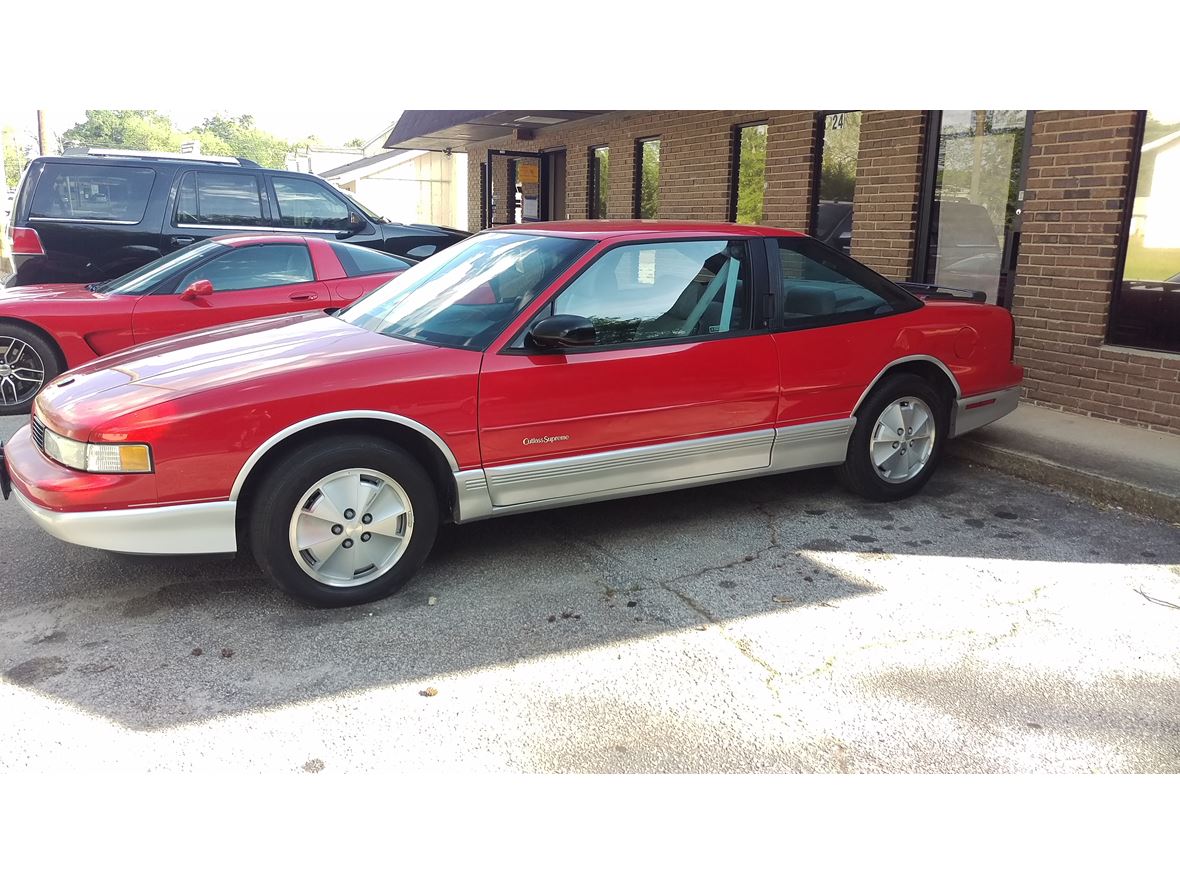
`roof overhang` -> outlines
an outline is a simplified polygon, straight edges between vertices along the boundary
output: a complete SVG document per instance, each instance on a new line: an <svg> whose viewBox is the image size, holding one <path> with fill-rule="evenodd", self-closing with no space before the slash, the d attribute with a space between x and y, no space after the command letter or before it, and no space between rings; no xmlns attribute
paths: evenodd
<svg viewBox="0 0 1180 885"><path fill-rule="evenodd" d="M394 126L384 144L387 149L414 149L440 151L466 151L469 145L513 135L517 131L533 132L603 114L608 111L529 111L525 110L467 111L422 110L418 111L404 111Z"/></svg>

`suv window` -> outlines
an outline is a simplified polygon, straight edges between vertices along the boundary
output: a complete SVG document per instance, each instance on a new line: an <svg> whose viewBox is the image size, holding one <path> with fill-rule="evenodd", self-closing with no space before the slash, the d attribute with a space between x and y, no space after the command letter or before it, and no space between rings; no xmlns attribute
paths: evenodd
<svg viewBox="0 0 1180 885"><path fill-rule="evenodd" d="M151 169L80 164L46 163L33 195L30 215L33 219L50 220L56 219L101 221L134 224L142 220L155 174Z"/></svg>
<svg viewBox="0 0 1180 885"><path fill-rule="evenodd" d="M196 224L223 227L262 226L266 224L263 215L258 181L255 175L199 171L189 171L183 175L179 190L175 217L176 225L189 225Z"/></svg>
<svg viewBox="0 0 1180 885"><path fill-rule="evenodd" d="M778 239L778 254L782 272L784 326L788 329L805 328L879 317L920 306L917 299L877 275L866 267L810 238L794 237Z"/></svg>
<svg viewBox="0 0 1180 885"><path fill-rule="evenodd" d="M279 217L278 223L281 227L304 229L343 230L347 228L350 209L343 200L331 194L326 188L311 181L276 176L272 180L277 200Z"/></svg>
<svg viewBox="0 0 1180 885"><path fill-rule="evenodd" d="M556 298L553 313L585 316L595 324L597 345L613 345L655 340L715 336L749 328L750 261L745 241L709 240L628 245L607 251Z"/></svg>
<svg viewBox="0 0 1180 885"><path fill-rule="evenodd" d="M354 277L405 270L411 266L408 262L390 255L357 245L337 242L330 244L348 277Z"/></svg>
<svg viewBox="0 0 1180 885"><path fill-rule="evenodd" d="M183 277L174 291L182 292L195 281L205 279L211 281L214 292L264 288L310 281L315 279L308 249L303 245L275 243L234 248L198 267Z"/></svg>

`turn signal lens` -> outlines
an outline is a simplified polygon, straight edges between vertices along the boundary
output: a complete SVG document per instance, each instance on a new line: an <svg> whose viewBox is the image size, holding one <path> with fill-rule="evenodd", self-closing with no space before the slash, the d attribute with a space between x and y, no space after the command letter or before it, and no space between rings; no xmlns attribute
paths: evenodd
<svg viewBox="0 0 1180 885"><path fill-rule="evenodd" d="M112 445L107 444L88 444L86 455L86 471L97 473L148 473L152 471L150 451L148 445L138 444Z"/></svg>

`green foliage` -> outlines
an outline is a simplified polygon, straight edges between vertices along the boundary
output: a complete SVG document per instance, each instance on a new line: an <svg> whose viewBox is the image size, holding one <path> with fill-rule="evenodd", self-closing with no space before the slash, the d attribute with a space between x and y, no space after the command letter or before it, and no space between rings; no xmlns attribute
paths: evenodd
<svg viewBox="0 0 1180 885"><path fill-rule="evenodd" d="M825 129L823 138L819 200L852 201L854 197L860 133L861 112L828 115L825 119Z"/></svg>
<svg viewBox="0 0 1180 885"><path fill-rule="evenodd" d="M639 206L639 217L645 219L653 219L658 217L659 211L660 141L644 141L641 146L641 164Z"/></svg>
<svg viewBox="0 0 1180 885"><path fill-rule="evenodd" d="M594 218L608 218L608 206L609 156L609 148L595 148L594 159L596 164L595 189L592 195L595 209Z"/></svg>
<svg viewBox="0 0 1180 885"><path fill-rule="evenodd" d="M85 146L104 147L118 147L135 150L178 151L183 141L199 140L203 154L244 157L270 168L284 168L286 154L293 148L292 144L257 128L251 115L246 114L233 117L213 115L189 132L178 132L167 115L151 110L87 110L85 120L66 131L63 136L63 147Z"/></svg>
<svg viewBox="0 0 1180 885"><path fill-rule="evenodd" d="M740 223L753 224L761 223L764 217L764 198L765 194L767 129L765 125L743 127L740 132L737 205L736 221Z"/></svg>
<svg viewBox="0 0 1180 885"><path fill-rule="evenodd" d="M356 137L347 141L344 146L348 148L363 148L366 143L366 140L360 137Z"/></svg>
<svg viewBox="0 0 1180 885"><path fill-rule="evenodd" d="M30 148L26 145L18 145L15 135L15 130L6 126L0 134L3 145L5 183L9 189L15 188L21 173L30 160Z"/></svg>

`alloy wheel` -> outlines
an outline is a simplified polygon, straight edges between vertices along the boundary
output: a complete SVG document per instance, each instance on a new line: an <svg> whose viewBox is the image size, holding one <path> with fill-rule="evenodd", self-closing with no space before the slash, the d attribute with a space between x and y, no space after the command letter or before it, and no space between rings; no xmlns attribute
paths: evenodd
<svg viewBox="0 0 1180 885"><path fill-rule="evenodd" d="M19 338L5 336L0 338L0 405L9 406L21 405L31 400L41 388L45 379L45 368L41 357L30 343Z"/></svg>
<svg viewBox="0 0 1180 885"><path fill-rule="evenodd" d="M883 410L869 439L869 451L871 462L881 479L894 484L907 482L922 472L929 460L934 448L936 432L936 424L931 407L919 398L906 397L895 400Z"/></svg>

